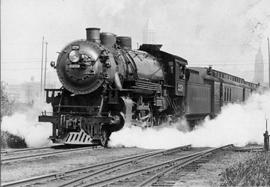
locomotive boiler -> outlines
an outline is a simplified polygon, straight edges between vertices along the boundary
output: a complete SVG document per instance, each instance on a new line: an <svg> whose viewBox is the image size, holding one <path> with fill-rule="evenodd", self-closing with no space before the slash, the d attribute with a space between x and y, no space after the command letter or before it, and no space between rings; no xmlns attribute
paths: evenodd
<svg viewBox="0 0 270 187"><path fill-rule="evenodd" d="M100 28L86 28L86 40L78 40L70 43L60 51L56 64L52 61L51 66L55 68L62 87L58 89L46 89L46 102L52 105L52 113L44 112L39 116L39 121L52 123L53 133L50 139L54 142L62 142L66 144L89 144L96 143L107 146L110 135L124 127L126 112L131 113L131 124L144 127L158 126L166 121L173 121L183 116L192 124L208 115L212 117L219 113L221 107L228 102L244 101L251 92L257 88L256 84L247 82L241 78L208 68L187 68L187 60L175 55L161 50L162 45L144 44L137 50L132 49L131 37L121 36L106 32L100 33ZM127 112L125 98L129 98L132 102L132 108Z"/></svg>

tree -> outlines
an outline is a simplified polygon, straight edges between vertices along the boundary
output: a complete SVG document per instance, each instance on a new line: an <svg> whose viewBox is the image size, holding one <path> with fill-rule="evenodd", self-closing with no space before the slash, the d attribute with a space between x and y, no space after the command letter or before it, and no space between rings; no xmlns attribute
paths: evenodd
<svg viewBox="0 0 270 187"><path fill-rule="evenodd" d="M20 137L21 136L14 135L6 131L2 131L1 129L0 143L1 141L1 148L7 148L5 147L14 148L23 148L27 147L26 143L24 138ZM12 115L14 110L14 100L11 100L9 99L5 89L6 87L5 83L1 82L1 108L0 123L2 123L2 117Z"/></svg>
<svg viewBox="0 0 270 187"><path fill-rule="evenodd" d="M7 116L11 115L13 111L14 101L11 101L8 97L7 93L6 92L6 87L5 83L1 81L1 114L0 118L1 116L1 120L3 116Z"/></svg>

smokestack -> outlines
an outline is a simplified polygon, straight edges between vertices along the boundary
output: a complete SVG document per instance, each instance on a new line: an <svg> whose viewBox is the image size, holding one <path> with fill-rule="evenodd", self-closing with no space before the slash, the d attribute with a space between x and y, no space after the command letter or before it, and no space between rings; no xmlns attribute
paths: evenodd
<svg viewBox="0 0 270 187"><path fill-rule="evenodd" d="M100 43L100 28L86 28L86 38L88 41Z"/></svg>
<svg viewBox="0 0 270 187"><path fill-rule="evenodd" d="M117 39L117 44L121 46L122 48L127 49L131 49L132 48L132 44L131 37L123 36L118 36Z"/></svg>

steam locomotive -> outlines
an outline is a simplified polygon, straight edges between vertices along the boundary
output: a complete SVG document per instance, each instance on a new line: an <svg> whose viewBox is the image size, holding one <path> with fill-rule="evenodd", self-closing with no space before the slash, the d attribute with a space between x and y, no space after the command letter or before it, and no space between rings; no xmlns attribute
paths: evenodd
<svg viewBox="0 0 270 187"><path fill-rule="evenodd" d="M258 85L247 81L239 77L215 70L211 68L193 67L187 68L188 60L161 50L162 45L142 44L137 51L131 48L131 37L119 36L106 32L100 33L100 28L86 28L86 40L79 40L69 43L59 54L57 63L51 62L51 66L55 68L59 79L63 86L58 89L46 89L46 102L52 104L52 113L44 112L39 116L39 121L52 123L53 133L50 139L54 142L62 142L66 144L87 144L98 143L106 147L111 133L119 130L124 126L127 109L125 98L132 100L131 114L131 124L146 127L158 126L166 121L171 121L184 116L191 124L208 116L213 117L219 113L222 106L230 102L238 102L245 101L252 91L256 90Z"/></svg>

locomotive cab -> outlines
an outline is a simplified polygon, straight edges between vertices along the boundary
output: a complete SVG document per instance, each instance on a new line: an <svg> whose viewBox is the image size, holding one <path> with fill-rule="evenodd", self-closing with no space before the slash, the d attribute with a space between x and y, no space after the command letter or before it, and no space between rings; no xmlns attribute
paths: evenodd
<svg viewBox="0 0 270 187"><path fill-rule="evenodd" d="M189 75L189 71L185 68L188 63L186 59L180 57L161 50L162 45L156 44L158 45L150 44L142 44L139 49L147 52L159 59L160 59L160 64L164 73L164 77L163 92L165 92L164 96L169 107L166 111L166 115L174 114L174 116L179 117L183 115L185 111L185 102L186 82L188 81Z"/></svg>

